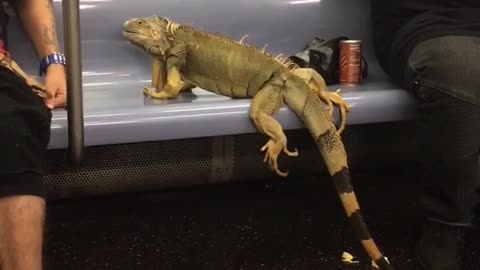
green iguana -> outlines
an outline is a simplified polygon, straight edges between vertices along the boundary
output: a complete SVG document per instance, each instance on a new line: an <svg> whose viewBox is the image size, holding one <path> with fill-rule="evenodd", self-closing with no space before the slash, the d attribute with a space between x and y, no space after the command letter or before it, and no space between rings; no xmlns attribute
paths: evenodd
<svg viewBox="0 0 480 270"><path fill-rule="evenodd" d="M282 57L274 57L259 49L244 43L244 37L239 41L217 34L201 31L187 25L181 25L166 18L155 16L139 18L131 18L123 23L123 38L153 56L152 87L145 87L143 91L145 96L160 99L171 99L176 97L180 91L197 87L220 95L237 98L253 98L250 109L250 116L258 131L269 137L268 141L260 150L266 152L264 161L269 163L271 170L284 177L289 173L283 172L278 168L277 159L281 151L290 157L298 156L297 150L291 152L287 147L287 139L280 124L273 117L284 102L302 119L313 137L326 164L347 215L357 236L372 260L383 270L390 270L394 269L383 255L372 238L361 213L351 181L346 154L340 134L345 124L345 117L349 107L342 99L338 92L328 92L324 80L314 69L299 68ZM338 131L332 120L333 105L340 107L342 119L341 127ZM329 106L328 112L326 106L323 101Z"/></svg>

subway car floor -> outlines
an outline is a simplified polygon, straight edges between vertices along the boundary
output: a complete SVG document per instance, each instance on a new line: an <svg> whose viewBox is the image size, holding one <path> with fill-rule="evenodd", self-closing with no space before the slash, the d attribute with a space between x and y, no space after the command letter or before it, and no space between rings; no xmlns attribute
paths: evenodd
<svg viewBox="0 0 480 270"><path fill-rule="evenodd" d="M196 270L219 269L254 270L261 269L282 270L286 269L325 270L369 269L370 262L353 234L331 184L326 177L259 182L220 186L211 186L179 191L150 192L72 201L54 201L49 203L46 222L45 249L45 270L92 269L98 270L119 269L181 269ZM417 196L419 189L416 167L402 167L373 171L359 172L352 175L358 198L375 239L398 270L413 269L411 250L419 219ZM465 257L465 269L480 269L480 230L475 229L469 234ZM342 263L341 255L344 251L352 254L359 263L350 265Z"/></svg>

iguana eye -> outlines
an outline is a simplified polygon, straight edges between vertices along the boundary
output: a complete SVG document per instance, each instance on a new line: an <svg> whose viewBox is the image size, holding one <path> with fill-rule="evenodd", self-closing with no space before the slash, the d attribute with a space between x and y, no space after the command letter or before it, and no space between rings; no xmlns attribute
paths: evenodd
<svg viewBox="0 0 480 270"><path fill-rule="evenodd" d="M144 21L142 20L140 20L138 21L137 22L138 25L143 25L144 23Z"/></svg>

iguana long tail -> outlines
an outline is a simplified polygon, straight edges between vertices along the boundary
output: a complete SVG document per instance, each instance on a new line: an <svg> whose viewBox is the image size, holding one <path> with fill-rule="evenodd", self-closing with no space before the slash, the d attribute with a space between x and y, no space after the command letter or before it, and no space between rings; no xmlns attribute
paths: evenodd
<svg viewBox="0 0 480 270"><path fill-rule="evenodd" d="M286 176L288 172L283 172L278 169L277 159L281 151L289 156L298 156L297 151L292 152L287 149L287 139L280 124L271 116L281 108L283 101L302 119L309 130L317 145L326 164L347 215L358 238L373 261L383 270L390 270L394 269L384 257L371 237L368 229L363 219L353 188L350 178L346 153L341 139L326 107L318 96L316 92L311 90L304 81L297 76L288 74L273 76L253 98L250 109L250 115L258 130L270 138L261 150L266 152L264 161L269 163L271 169L281 176Z"/></svg>
<svg viewBox="0 0 480 270"><path fill-rule="evenodd" d="M287 81L287 87L283 93L284 100L291 109L302 119L309 130L325 162L334 184L354 231L371 258L382 270L393 270L394 268L390 265L381 252L372 238L370 233L364 220L351 181L347 157L343 143L331 118L330 114L325 110L325 106L317 95L305 89L306 87L297 86L289 87Z"/></svg>

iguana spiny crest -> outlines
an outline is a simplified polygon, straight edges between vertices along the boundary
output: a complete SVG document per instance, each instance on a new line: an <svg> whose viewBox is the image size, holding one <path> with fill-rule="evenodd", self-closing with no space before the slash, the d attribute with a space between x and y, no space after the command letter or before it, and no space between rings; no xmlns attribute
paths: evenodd
<svg viewBox="0 0 480 270"><path fill-rule="evenodd" d="M231 39L227 37L218 35L213 33L197 31L191 26L184 24L179 24L165 17L153 16L149 17L135 18L126 21L123 26L123 36L135 44L143 48L150 54L160 57L164 57L166 52L173 44L175 40L174 37L178 29L188 32L194 35L198 35L218 39L226 42L230 42L244 46L258 51L267 56L271 57L277 62L288 69L292 70L299 67L295 63L289 60L289 58L280 54L274 57L266 52L267 43L261 50L254 46L244 42L248 35L243 36L240 40Z"/></svg>

